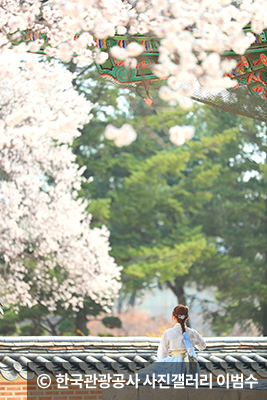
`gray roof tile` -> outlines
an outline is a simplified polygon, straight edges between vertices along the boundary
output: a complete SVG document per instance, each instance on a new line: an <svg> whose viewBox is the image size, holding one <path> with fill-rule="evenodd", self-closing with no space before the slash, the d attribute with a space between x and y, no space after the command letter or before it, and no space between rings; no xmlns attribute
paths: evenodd
<svg viewBox="0 0 267 400"><path fill-rule="evenodd" d="M251 356L250 357L261 365L267 367L267 354L266 357L261 356L263 355L253 353L249 355Z"/></svg>
<svg viewBox="0 0 267 400"><path fill-rule="evenodd" d="M6 355L5 356L1 358L1 362L7 365L13 369L14 371L19 372L21 371L22 367L20 363L10 357Z"/></svg>
<svg viewBox="0 0 267 400"><path fill-rule="evenodd" d="M66 372L71 376L78 373L96 374L103 373L120 373L124 372L133 373L157 360L156 353L160 338L140 337L128 337L112 338L88 337L19 337L1 338L0 345L0 372L5 379L11 380L16 379L18 373L25 379L36 374L46 373L55 375ZM226 373L235 374L243 373L246 377L253 373L258 377L267 378L267 345L266 338L232 338L225 337L221 338L207 338L207 349L198 353L200 373L211 373L215 376Z"/></svg>

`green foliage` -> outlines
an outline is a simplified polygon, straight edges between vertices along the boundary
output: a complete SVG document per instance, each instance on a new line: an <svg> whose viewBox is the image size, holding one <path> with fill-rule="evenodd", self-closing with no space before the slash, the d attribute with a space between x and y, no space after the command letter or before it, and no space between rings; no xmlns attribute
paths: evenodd
<svg viewBox="0 0 267 400"><path fill-rule="evenodd" d="M114 337L114 335L110 333L100 333L102 332L98 333L98 336L101 337Z"/></svg>
<svg viewBox="0 0 267 400"><path fill-rule="evenodd" d="M22 325L21 325L19 329L19 335L22 336L40 336L45 335L46 330L41 328L41 325L35 326L34 327L32 323L27 323Z"/></svg>
<svg viewBox="0 0 267 400"><path fill-rule="evenodd" d="M118 88L109 88L112 100L112 113L98 114L90 125L84 129L74 148L79 164L87 166L86 177L94 176L94 181L89 184L85 183L81 194L93 199L89 209L93 216L93 225L98 226L104 223L110 228L112 253L119 264L123 265L124 291L135 293L166 282L177 293L182 293L181 287L190 280L197 282L200 289L209 285L218 287L218 299L222 309L212 314L214 329L218 334L228 332L237 321L244 326L252 321L267 335L267 308L266 235L267 231L266 208L266 183L267 179L265 125L259 122L210 108L197 105L189 112L175 108L168 107L157 99L154 107L150 108L133 95L125 94L128 109L119 106L113 94L117 93L116 99L120 97ZM119 127L126 120L133 125L138 134L138 140L128 147L116 148L113 143L105 139L103 135L105 125L110 122ZM196 137L181 148L177 148L168 141L168 130L170 126L192 124L196 127ZM88 94L99 93L97 87L89 88Z"/></svg>
<svg viewBox="0 0 267 400"><path fill-rule="evenodd" d="M61 335L65 335L66 336L76 334L75 331L76 331L75 322L73 318L65 318L67 319L63 319L58 326L58 329Z"/></svg>
<svg viewBox="0 0 267 400"><path fill-rule="evenodd" d="M92 199L87 209L88 212L92 214L92 225L101 227L104 223L105 225L108 223L110 216L110 207L111 199L107 198L101 198L99 199Z"/></svg>
<svg viewBox="0 0 267 400"><path fill-rule="evenodd" d="M198 221L202 224L204 232L209 236L217 237L217 246L221 259L212 265L207 264L196 272L196 279L200 282L216 285L218 289L217 297L219 302L222 306L220 310L212 315L215 329L217 333L228 332L237 321L244 329L252 323L265 335L267 334L267 254L266 250L267 222L266 149L266 128L265 124L245 118L230 115L226 118L225 113L204 108L203 113L207 131L214 130L233 137L231 143L226 143L218 154L213 158L213 162L220 162L222 166L217 180L212 192L212 197L205 210L203 216L199 216Z"/></svg>
<svg viewBox="0 0 267 400"><path fill-rule="evenodd" d="M103 325L108 328L112 329L116 328L120 328L122 327L122 323L120 319L120 318L113 316L107 316L102 319L102 321Z"/></svg>
<svg viewBox="0 0 267 400"><path fill-rule="evenodd" d="M94 226L107 225L111 233L112 254L118 263L124 267L123 273L124 291L134 293L168 281L173 282L179 277L188 276L191 268L197 263L204 263L216 254L216 246L203 232L201 224L196 223L197 216L203 212L203 208L211 199L213 185L220 172L221 162L213 163L209 155L218 153L225 142L229 143L232 139L229 134L204 136L200 128L195 140L180 148L169 142L168 130L172 125L198 124L194 116L201 109L198 105L190 114L182 109L167 107L157 99L153 108L146 106L143 101L132 95L127 98L129 104L127 117L138 133L138 140L128 147L118 148L112 142L105 139L103 133L106 124L111 122L118 126L125 122L125 117L118 103L112 103L113 110L112 117L106 114L94 119L89 125L84 127L81 137L74 143L74 151L78 156L78 161L81 166L86 165L85 177L94 176L94 182L84 183L81 195L92 200L87 210L93 214L92 222ZM98 88L90 88L90 94L94 95ZM118 88L112 89L118 93Z"/></svg>
<svg viewBox="0 0 267 400"><path fill-rule="evenodd" d="M4 315L0 320L0 335L3 336L10 336L14 335L17 331L18 315L11 311L6 311Z"/></svg>

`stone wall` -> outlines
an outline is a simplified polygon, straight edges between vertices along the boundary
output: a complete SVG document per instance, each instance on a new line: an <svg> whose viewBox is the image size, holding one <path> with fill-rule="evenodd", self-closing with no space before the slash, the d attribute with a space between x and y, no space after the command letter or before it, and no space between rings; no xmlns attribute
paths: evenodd
<svg viewBox="0 0 267 400"><path fill-rule="evenodd" d="M244 389L240 390L226 389L172 389L174 388L164 389L145 387L135 388L131 387L129 388L117 389L111 388L107 390L103 390L102 395L103 400L267 400L267 393L263 390L248 390Z"/></svg>

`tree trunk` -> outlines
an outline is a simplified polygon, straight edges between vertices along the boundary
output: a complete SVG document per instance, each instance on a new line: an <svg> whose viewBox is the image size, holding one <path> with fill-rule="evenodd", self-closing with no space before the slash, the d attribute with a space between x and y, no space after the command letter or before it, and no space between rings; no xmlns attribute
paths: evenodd
<svg viewBox="0 0 267 400"><path fill-rule="evenodd" d="M174 282L167 281L167 286L170 288L177 298L177 303L180 304L186 305L186 297L184 289L184 286L185 280L180 277L177 277ZM189 328L191 326L189 318L186 323L186 324Z"/></svg>
<svg viewBox="0 0 267 400"><path fill-rule="evenodd" d="M49 317L48 316L45 320L48 327L48 329L46 330L50 331L51 335L53 336L57 336L58 334L58 332L57 327L58 323L54 324L51 322Z"/></svg>
<svg viewBox="0 0 267 400"><path fill-rule="evenodd" d="M76 315L75 322L76 330L78 334L88 336L89 332L87 326L86 326L88 321L87 320L86 309L84 308L78 311Z"/></svg>
<svg viewBox="0 0 267 400"><path fill-rule="evenodd" d="M135 303L136 297L134 293L133 293L130 295L129 304L131 307L134 307Z"/></svg>
<svg viewBox="0 0 267 400"><path fill-rule="evenodd" d="M179 304L186 304L186 298L184 290L184 281L178 277L179 278L176 278L174 282L167 281L167 284L169 288L170 288L177 298L178 305Z"/></svg>

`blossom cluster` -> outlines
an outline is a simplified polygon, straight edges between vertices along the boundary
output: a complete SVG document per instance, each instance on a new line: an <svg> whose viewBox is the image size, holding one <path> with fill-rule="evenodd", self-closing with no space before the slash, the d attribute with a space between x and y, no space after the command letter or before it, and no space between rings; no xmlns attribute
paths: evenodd
<svg viewBox="0 0 267 400"><path fill-rule="evenodd" d="M263 0L244 0L231 3L231 0L139 0L135 1L125 0L56 0L43 2L35 0L0 0L0 45L2 49L11 46L13 42L20 39L20 31L30 30L36 34L43 33L49 38L49 47L45 47L47 55L58 57L67 62L76 54L76 61L82 63L90 63L96 56L101 63L105 61L107 55L101 55L98 49L93 48L94 41L92 37L103 38L111 37L116 34L134 36L138 34L157 37L161 40L159 63L155 68L155 72L159 77L166 78L170 77L168 84L175 89L181 81L189 81L193 89L196 78L203 85L211 88L233 86L233 82L223 78L224 73L230 71L234 65L232 61L222 61L219 55L227 51L232 50L241 55L256 40L253 33L244 33L243 28L250 22L253 32L260 33L267 25L267 3ZM44 39L38 39L28 44L22 44L18 47L23 51L27 48L37 52L44 43ZM117 49L121 57L127 56L127 51ZM136 49L132 49L131 53L134 54Z"/></svg>
<svg viewBox="0 0 267 400"><path fill-rule="evenodd" d="M71 84L72 75L57 64L42 63L41 66L29 61L17 65L6 52L0 57L0 188L0 210L1 216L0 239L0 279L1 295L6 304L17 306L32 306L38 302L44 305L52 312L60 302L66 308L76 309L83 306L84 299L88 296L105 308L110 306L120 287L120 269L109 254L109 233L106 227L90 229L90 215L87 211L88 203L77 197L83 178L84 167L79 169L70 145L79 134L78 129L91 120L90 111L93 105L74 90Z"/></svg>
<svg viewBox="0 0 267 400"><path fill-rule="evenodd" d="M234 59L225 59L222 54L231 50L238 54L243 54L255 40L255 34L259 34L267 25L267 3L263 0L244 0L240 1L222 0L58 0L42 1L36 0L0 0L0 52L13 46L13 52L38 52L42 47L48 56L60 58L64 63L72 60L82 65L95 61L101 65L110 56L124 61L126 67L137 68L137 58L143 50L141 45L133 41L125 49L117 46L111 48L109 54L96 47L94 38L102 39L116 35L125 35L130 38L141 35L158 38L160 42L158 63L154 67L154 72L159 78L166 79L166 85L162 86L158 95L170 104L187 108L191 107L190 93L200 85L212 89L235 87L236 82L226 76L235 66ZM124 141L121 133L114 142L122 146ZM124 142L130 144L129 138L134 136L126 129L127 137ZM243 31L249 22L253 33ZM11 117L17 119L22 112L18 110L18 114ZM30 35L28 39L23 36L26 30Z"/></svg>
<svg viewBox="0 0 267 400"><path fill-rule="evenodd" d="M195 128L192 126L172 126L169 131L170 137L170 141L173 143L178 146L182 146L185 142L186 140L190 140L194 135L195 131Z"/></svg>
<svg viewBox="0 0 267 400"><path fill-rule="evenodd" d="M124 124L121 128L117 128L112 125L107 125L104 133L105 137L109 140L113 140L115 145L118 147L128 146L129 145L135 141L137 137L137 135L133 127L129 124Z"/></svg>

